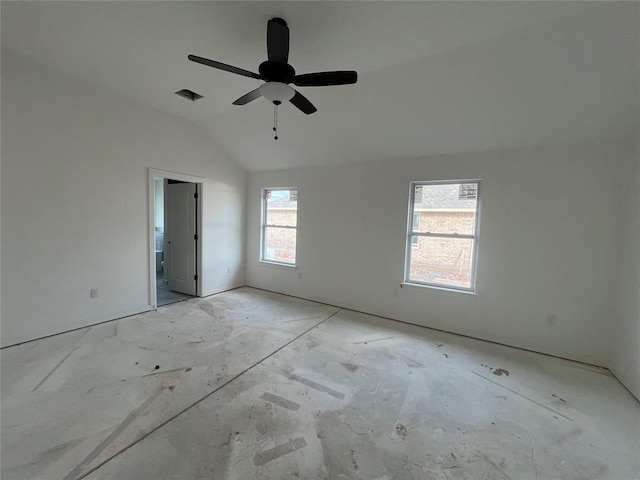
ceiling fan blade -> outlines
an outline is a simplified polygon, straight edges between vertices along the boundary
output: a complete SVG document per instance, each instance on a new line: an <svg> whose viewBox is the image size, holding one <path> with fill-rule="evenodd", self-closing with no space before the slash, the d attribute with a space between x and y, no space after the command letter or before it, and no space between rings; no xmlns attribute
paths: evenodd
<svg viewBox="0 0 640 480"><path fill-rule="evenodd" d="M289 44L289 29L285 21L280 18L273 18L268 21L267 30L267 40L268 60L286 63L288 62Z"/></svg>
<svg viewBox="0 0 640 480"><path fill-rule="evenodd" d="M290 100L291 103L303 112L308 115L313 113L317 111L317 108L304 96L299 92L295 90L295 94Z"/></svg>
<svg viewBox="0 0 640 480"><path fill-rule="evenodd" d="M340 85L353 84L357 82L357 72L353 71L333 71L331 72L320 72L298 75L294 76L292 80L293 83L298 86L308 87L313 86L325 86Z"/></svg>
<svg viewBox="0 0 640 480"><path fill-rule="evenodd" d="M245 105L261 96L260 89L261 88L259 88L250 92L239 98L233 102L233 105Z"/></svg>
<svg viewBox="0 0 640 480"><path fill-rule="evenodd" d="M259 74L246 70L219 62L193 55L188 55L188 59L191 61L215 68L232 73L244 76L261 80L262 78Z"/></svg>

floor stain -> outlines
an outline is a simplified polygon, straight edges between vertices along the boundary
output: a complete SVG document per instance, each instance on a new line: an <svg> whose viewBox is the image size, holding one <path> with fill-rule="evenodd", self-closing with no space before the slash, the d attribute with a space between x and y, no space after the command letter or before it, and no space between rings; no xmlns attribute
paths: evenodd
<svg viewBox="0 0 640 480"><path fill-rule="evenodd" d="M554 439L547 443L547 447L560 444L583 434L583 430L581 427L575 427L559 435Z"/></svg>
<svg viewBox="0 0 640 480"><path fill-rule="evenodd" d="M355 451L352 449L350 449L352 459L352 463L355 470L358 470L359 468L359 467L355 458Z"/></svg>
<svg viewBox="0 0 640 480"><path fill-rule="evenodd" d="M320 344L314 337L310 336L308 336L307 339L307 351L310 351L319 346Z"/></svg>
<svg viewBox="0 0 640 480"><path fill-rule="evenodd" d="M504 375L509 376L510 374L509 370L508 370L501 368L494 368L490 366L485 364L481 364L481 366L490 370L493 374L497 376L501 376Z"/></svg>
<svg viewBox="0 0 640 480"><path fill-rule="evenodd" d="M60 444L41 452L35 460L30 464L43 464L47 465L59 459L63 454L66 450L71 449L81 443L82 439L75 439L70 441Z"/></svg>
<svg viewBox="0 0 640 480"><path fill-rule="evenodd" d="M471 373L492 383L504 389L545 409L553 413L570 421L574 421L572 418L565 415L556 410L540 402L518 392L492 380L474 371L471 372Z"/></svg>
<svg viewBox="0 0 640 480"><path fill-rule="evenodd" d="M350 372L355 372L359 367L359 366L354 364L348 363L342 363L341 365Z"/></svg>
<svg viewBox="0 0 640 480"><path fill-rule="evenodd" d="M314 316L312 317L307 317L296 319L288 320L283 323L288 323L301 321L317 319L324 318L323 316Z"/></svg>
<svg viewBox="0 0 640 480"><path fill-rule="evenodd" d="M162 394L164 387L160 387L138 407L130 412L128 416L91 452L64 477L63 480L71 480L84 475L81 475L87 468L108 446L112 444L115 439L141 414L149 407L156 398Z"/></svg>
<svg viewBox="0 0 640 480"><path fill-rule="evenodd" d="M32 392L36 391L39 387L43 385L50 376L54 374L54 373L69 357L76 349L77 348L74 348L66 354L53 368L32 390Z"/></svg>
<svg viewBox="0 0 640 480"><path fill-rule="evenodd" d="M382 337L384 338L380 338L362 341L356 342L353 343L356 344L365 344L365 345L369 343L385 340L392 339L395 337Z"/></svg>
<svg viewBox="0 0 640 480"><path fill-rule="evenodd" d="M402 437L405 438L406 438L408 431L407 427L404 425L400 423L398 423L395 428L397 434Z"/></svg>
<svg viewBox="0 0 640 480"><path fill-rule="evenodd" d="M304 437L299 437L268 450L256 454L253 459L254 465L261 466L280 457L291 453L307 446L307 444Z"/></svg>
<svg viewBox="0 0 640 480"><path fill-rule="evenodd" d="M200 309L211 317L215 319L216 317L216 313L215 309L213 305L207 302L203 302L198 304L198 306Z"/></svg>
<svg viewBox="0 0 640 480"><path fill-rule="evenodd" d="M183 370L182 366L181 368L178 368L164 371L154 372L147 374L141 376L143 377L155 376L162 375L168 373L178 372ZM159 366L156 366L155 370L159 369ZM189 369L184 371L189 371L191 370L190 366Z"/></svg>
<svg viewBox="0 0 640 480"><path fill-rule="evenodd" d="M512 477L507 474L504 470L503 468L502 468L488 457L487 455L483 454L482 453L482 457L485 461L487 463L493 467L501 474L502 474L504 479L510 480Z"/></svg>
<svg viewBox="0 0 640 480"><path fill-rule="evenodd" d="M343 399L346 395L331 388L295 374L283 369L281 372L284 376L290 379L298 382L309 387L339 399Z"/></svg>
<svg viewBox="0 0 640 480"><path fill-rule="evenodd" d="M300 404L297 403L284 398L277 395L272 394L266 391L260 398L266 401L280 406L287 409L295 411L300 408Z"/></svg>
<svg viewBox="0 0 640 480"><path fill-rule="evenodd" d="M408 367L413 368L417 368L425 366L422 363L415 360L411 358L405 356L396 352L394 352L395 354L404 359L405 362Z"/></svg>

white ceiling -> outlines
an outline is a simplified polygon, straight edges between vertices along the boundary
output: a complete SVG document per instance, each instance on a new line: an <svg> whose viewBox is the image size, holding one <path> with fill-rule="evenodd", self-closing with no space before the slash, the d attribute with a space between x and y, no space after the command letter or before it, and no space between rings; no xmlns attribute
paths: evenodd
<svg viewBox="0 0 640 480"><path fill-rule="evenodd" d="M524 147L625 137L638 133L638 33L640 4L629 2L306 2L175 2L82 1L2 2L2 49L56 69L154 107L187 118L206 130L215 142L249 170L370 161L452 152ZM266 21L275 15L287 19L291 33L290 61L298 73L327 70L354 69L360 73L357 85L300 89L319 109L309 117L287 104L280 109L280 141L272 140L273 107L261 99L241 108L230 105L233 100L258 86L260 82L189 62L185 56L191 53L255 71L266 58ZM194 104L173 94L184 87L206 96Z"/></svg>

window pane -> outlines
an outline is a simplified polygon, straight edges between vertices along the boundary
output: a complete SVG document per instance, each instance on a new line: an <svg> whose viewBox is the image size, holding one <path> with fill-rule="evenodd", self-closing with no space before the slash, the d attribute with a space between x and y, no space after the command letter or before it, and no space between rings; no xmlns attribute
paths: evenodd
<svg viewBox="0 0 640 480"><path fill-rule="evenodd" d="M268 190L266 193L266 207L265 224L269 225L292 226L297 226L297 190Z"/></svg>
<svg viewBox="0 0 640 480"><path fill-rule="evenodd" d="M459 199L475 199L477 196L477 184L473 183L466 184L460 184L459 189Z"/></svg>
<svg viewBox="0 0 640 480"><path fill-rule="evenodd" d="M295 264L296 256L296 229L273 227L265 227L264 232L264 241L263 260L278 262L283 263Z"/></svg>
<svg viewBox="0 0 640 480"><path fill-rule="evenodd" d="M409 280L446 286L466 288L471 288L471 284L473 249L473 239L468 239L421 237L419 246L411 248Z"/></svg>
<svg viewBox="0 0 640 480"><path fill-rule="evenodd" d="M454 233L461 234L473 235L475 231L477 200L475 195L470 199L471 193L476 191L469 185L478 187L476 183L466 184L422 185L422 198L415 197L413 231L450 234ZM466 197L461 198L460 191L464 187Z"/></svg>
<svg viewBox="0 0 640 480"><path fill-rule="evenodd" d="M423 195L423 186L421 185L416 185L414 188L414 202L418 203L422 201Z"/></svg>

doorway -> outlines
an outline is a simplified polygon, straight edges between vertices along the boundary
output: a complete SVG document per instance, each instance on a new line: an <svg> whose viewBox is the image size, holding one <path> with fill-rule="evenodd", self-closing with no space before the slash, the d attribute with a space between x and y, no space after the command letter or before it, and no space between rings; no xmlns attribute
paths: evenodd
<svg viewBox="0 0 640 480"><path fill-rule="evenodd" d="M203 214L202 201L204 184L201 178L177 173L150 169L149 174L150 199L149 203L150 239L150 303L154 308L201 295L202 289L202 222Z"/></svg>

